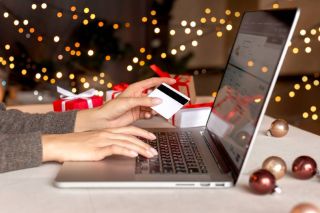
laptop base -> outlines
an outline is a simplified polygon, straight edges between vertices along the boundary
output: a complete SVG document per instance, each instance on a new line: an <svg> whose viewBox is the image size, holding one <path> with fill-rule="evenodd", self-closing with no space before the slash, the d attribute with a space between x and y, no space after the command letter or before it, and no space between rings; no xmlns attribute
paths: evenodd
<svg viewBox="0 0 320 213"><path fill-rule="evenodd" d="M136 159L122 156L111 156L102 161L94 162L65 162L60 172L55 181L55 186L62 188L173 188L224 188L233 186L234 180L230 173L223 174L217 163L212 156L202 135L201 132L204 128L191 128L187 129L181 129L181 131L190 131L208 170L208 173L204 174L199 173L189 174L136 174L135 169ZM155 132L176 132L180 129L166 128L158 128L156 129L148 129L148 131Z"/></svg>

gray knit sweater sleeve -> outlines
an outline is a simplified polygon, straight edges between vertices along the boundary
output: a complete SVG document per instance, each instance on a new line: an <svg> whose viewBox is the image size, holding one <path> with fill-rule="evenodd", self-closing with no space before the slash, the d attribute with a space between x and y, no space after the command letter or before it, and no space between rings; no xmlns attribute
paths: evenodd
<svg viewBox="0 0 320 213"><path fill-rule="evenodd" d="M4 105L0 103L0 173L3 172L20 169L34 167L40 165L42 160L42 155L41 134L56 134L73 132L75 123L76 111L74 111L59 113L52 112L45 114L34 114L24 113L17 110L6 110Z"/></svg>
<svg viewBox="0 0 320 213"><path fill-rule="evenodd" d="M64 113L51 112L44 114L36 114L24 113L20 111L12 109L13 110L6 110L4 105L0 103L0 134L20 134L32 132L36 132L38 131L45 134L55 134L73 132L74 126L75 121L76 111L62 112Z"/></svg>
<svg viewBox="0 0 320 213"><path fill-rule="evenodd" d="M39 166L42 161L42 154L41 135L40 131L35 133L15 134L0 134L0 173L15 170L33 167Z"/></svg>

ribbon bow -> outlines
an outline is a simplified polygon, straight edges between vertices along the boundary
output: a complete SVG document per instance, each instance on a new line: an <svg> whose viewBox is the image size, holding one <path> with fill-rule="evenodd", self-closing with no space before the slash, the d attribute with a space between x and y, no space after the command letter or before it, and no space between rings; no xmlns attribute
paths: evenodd
<svg viewBox="0 0 320 213"><path fill-rule="evenodd" d="M160 77L167 77L171 78L171 77L169 73L164 71L159 67L157 65L153 64L154 65L150 65L150 68Z"/></svg>
<svg viewBox="0 0 320 213"><path fill-rule="evenodd" d="M57 92L60 94L60 98L63 99L62 103L62 110L63 112L66 111L66 102L71 101L77 99L84 99L86 100L88 104L88 108L93 108L93 103L91 99L92 95L93 97L96 91L95 89L91 89L86 91L79 94L75 94L58 86L57 88Z"/></svg>
<svg viewBox="0 0 320 213"><path fill-rule="evenodd" d="M176 80L176 83L172 85L171 86L176 89L179 90L178 86L186 86L186 87L188 91L188 95L189 95L189 91L188 84L190 82L190 78L187 79L183 81L181 81L181 77L179 75L175 75L173 78L174 79ZM158 66L153 64L149 67L160 77L165 77L172 78L170 75L169 73L164 71L159 67Z"/></svg>

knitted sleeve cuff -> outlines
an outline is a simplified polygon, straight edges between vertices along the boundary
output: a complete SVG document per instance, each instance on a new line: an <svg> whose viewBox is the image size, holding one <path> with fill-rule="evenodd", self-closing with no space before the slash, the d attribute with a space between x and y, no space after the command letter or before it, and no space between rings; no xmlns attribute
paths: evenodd
<svg viewBox="0 0 320 213"><path fill-rule="evenodd" d="M42 122L43 127L42 129L42 133L47 134L60 134L74 132L75 123L77 111L69 111L60 113L62 112L56 113L58 112L52 112L45 114Z"/></svg>
<svg viewBox="0 0 320 213"><path fill-rule="evenodd" d="M40 131L35 133L17 134L0 135L0 173L15 170L34 167L39 166L42 162L42 150L41 135Z"/></svg>

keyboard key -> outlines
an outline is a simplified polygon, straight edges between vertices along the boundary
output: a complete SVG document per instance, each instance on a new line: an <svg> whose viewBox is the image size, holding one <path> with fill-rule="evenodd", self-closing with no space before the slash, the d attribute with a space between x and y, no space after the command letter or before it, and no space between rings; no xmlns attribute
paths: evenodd
<svg viewBox="0 0 320 213"><path fill-rule="evenodd" d="M159 132L155 134L158 138L152 141L148 140L142 139L143 140L158 151L159 155L155 157L150 159L140 156L136 157L136 168L135 170L136 174L144 174L148 173L153 174L160 174L187 173L191 174L200 173L208 173L200 154L195 143L192 139L191 132L182 132L178 133L174 132Z"/></svg>

